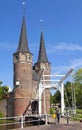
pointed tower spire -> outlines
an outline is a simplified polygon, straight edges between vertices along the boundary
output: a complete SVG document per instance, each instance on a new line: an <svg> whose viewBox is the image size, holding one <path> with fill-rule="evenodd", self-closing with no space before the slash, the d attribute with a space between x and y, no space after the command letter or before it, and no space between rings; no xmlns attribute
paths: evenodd
<svg viewBox="0 0 82 130"><path fill-rule="evenodd" d="M27 37L26 33L26 29L25 16L23 16L22 26L20 36L18 47L16 52L26 52L30 53L28 45Z"/></svg>
<svg viewBox="0 0 82 130"><path fill-rule="evenodd" d="M43 32L42 30L40 40L40 44L39 51L38 58L37 62L49 62L47 56L45 47L44 40Z"/></svg>
<svg viewBox="0 0 82 130"><path fill-rule="evenodd" d="M14 83L13 81L14 87L14 92L13 90L14 94L13 99L14 112L14 116L24 115L25 112L27 112L27 108L28 109L30 105L30 101L32 97L32 88L33 90L32 83L32 55L29 50L27 38L26 31L25 15L25 13L23 13L23 18L21 30L19 41L18 47L16 53L13 54L13 63L14 67L13 71L14 69L14 74L13 78L15 79L13 79ZM26 99L26 98L28 94L29 99ZM25 4L24 6L24 11L25 9ZM21 107L21 111L20 109ZM31 107L30 108L31 110Z"/></svg>

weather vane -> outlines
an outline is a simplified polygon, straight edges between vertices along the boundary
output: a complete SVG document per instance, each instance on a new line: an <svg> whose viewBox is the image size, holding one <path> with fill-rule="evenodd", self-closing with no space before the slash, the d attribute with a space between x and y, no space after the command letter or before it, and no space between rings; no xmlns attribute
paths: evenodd
<svg viewBox="0 0 82 130"><path fill-rule="evenodd" d="M41 24L41 28L43 31L43 19L40 20Z"/></svg>
<svg viewBox="0 0 82 130"><path fill-rule="evenodd" d="M23 15L25 15L25 5L26 5L25 1L22 2L23 8Z"/></svg>

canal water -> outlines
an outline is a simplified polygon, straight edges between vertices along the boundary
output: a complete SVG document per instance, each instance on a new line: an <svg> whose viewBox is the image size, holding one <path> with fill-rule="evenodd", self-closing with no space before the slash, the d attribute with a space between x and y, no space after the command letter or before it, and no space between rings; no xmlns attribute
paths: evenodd
<svg viewBox="0 0 82 130"><path fill-rule="evenodd" d="M21 124L20 123L18 124L6 125L1 126L1 123L0 126L0 130L9 130L17 128L21 128ZM23 124L24 127L28 127L32 126L32 124L28 124L27 123Z"/></svg>
<svg viewBox="0 0 82 130"><path fill-rule="evenodd" d="M35 125L41 125L45 124L45 121L40 119L36 117L29 117L31 118L26 118L26 122L25 120L23 126L25 127L29 127ZM0 122L0 130L8 130L12 129L21 128L22 124L21 125L21 121L17 121L19 122L10 122L13 124L8 124L6 125L2 123L4 122ZM8 121L7 123L9 123ZM1 126L1 124L2 124L2 125Z"/></svg>
<svg viewBox="0 0 82 130"><path fill-rule="evenodd" d="M20 128L21 127L20 124L14 124L12 125L6 125L0 126L0 130L7 130L16 128Z"/></svg>

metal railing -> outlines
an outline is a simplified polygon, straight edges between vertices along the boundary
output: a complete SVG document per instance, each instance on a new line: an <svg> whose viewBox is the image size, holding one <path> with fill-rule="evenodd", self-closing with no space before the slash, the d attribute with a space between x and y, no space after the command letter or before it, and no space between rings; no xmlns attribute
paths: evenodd
<svg viewBox="0 0 82 130"><path fill-rule="evenodd" d="M32 123L37 125L41 125L41 123L44 123L46 126L48 122L48 119L49 115L45 114L37 114L35 115L27 115L23 116L23 115L15 117L8 117L0 118L0 128L2 126L15 125L20 124L20 127L21 129L24 128L25 124L27 124Z"/></svg>

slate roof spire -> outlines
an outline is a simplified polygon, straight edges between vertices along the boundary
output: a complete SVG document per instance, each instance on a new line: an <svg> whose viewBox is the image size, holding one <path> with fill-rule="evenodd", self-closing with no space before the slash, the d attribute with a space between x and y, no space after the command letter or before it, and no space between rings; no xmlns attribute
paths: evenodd
<svg viewBox="0 0 82 130"><path fill-rule="evenodd" d="M24 53L25 52L30 53L28 45L27 34L26 33L26 29L25 16L23 16L22 24L20 36L19 43L18 47L16 52L20 52Z"/></svg>
<svg viewBox="0 0 82 130"><path fill-rule="evenodd" d="M41 31L40 44L39 51L38 58L37 62L49 62L47 56L45 46L44 40L43 31Z"/></svg>

